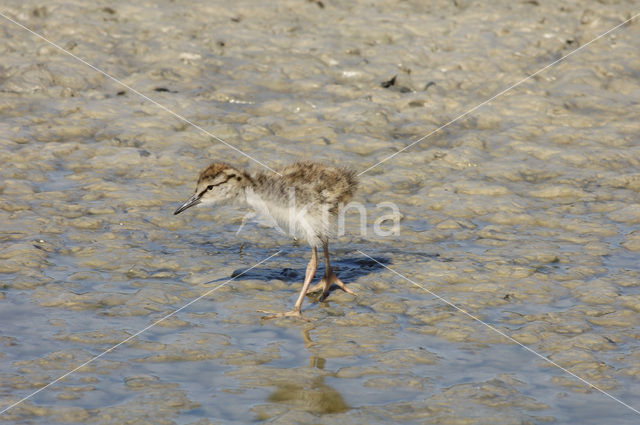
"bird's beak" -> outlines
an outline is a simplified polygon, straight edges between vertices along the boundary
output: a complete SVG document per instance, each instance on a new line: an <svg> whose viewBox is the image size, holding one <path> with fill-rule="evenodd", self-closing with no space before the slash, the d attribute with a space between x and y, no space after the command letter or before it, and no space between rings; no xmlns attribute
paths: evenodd
<svg viewBox="0 0 640 425"><path fill-rule="evenodd" d="M174 211L174 215L176 215L185 210L200 203L201 202L200 198L197 193L196 193L179 207Z"/></svg>

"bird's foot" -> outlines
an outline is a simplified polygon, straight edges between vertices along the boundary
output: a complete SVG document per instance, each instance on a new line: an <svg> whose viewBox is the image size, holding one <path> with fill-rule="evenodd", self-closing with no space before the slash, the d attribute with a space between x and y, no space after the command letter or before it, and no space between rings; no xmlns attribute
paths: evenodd
<svg viewBox="0 0 640 425"><path fill-rule="evenodd" d="M323 301L328 296L330 288L333 284L337 285L343 291L354 296L356 295L352 290L348 289L342 281L337 277L332 270L329 276L324 276L320 282L309 290L307 293L314 292L322 290L322 294L319 299L319 301Z"/></svg>
<svg viewBox="0 0 640 425"><path fill-rule="evenodd" d="M322 281L316 284L307 290L306 295L310 294L323 291L324 287L324 280L322 280Z"/></svg>
<svg viewBox="0 0 640 425"><path fill-rule="evenodd" d="M262 317L263 320L268 320L277 318L282 317L295 317L303 320L308 321L308 319L302 315L301 311L295 309L287 312L276 312L261 310L257 310L259 312L268 314Z"/></svg>

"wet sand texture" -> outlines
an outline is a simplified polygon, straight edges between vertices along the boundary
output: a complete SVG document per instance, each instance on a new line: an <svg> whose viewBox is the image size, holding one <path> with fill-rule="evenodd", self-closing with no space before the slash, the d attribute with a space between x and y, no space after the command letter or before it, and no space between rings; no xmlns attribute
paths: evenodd
<svg viewBox="0 0 640 425"><path fill-rule="evenodd" d="M349 232L331 245L337 272L359 297L333 291L325 304L306 299L304 309L310 323L282 320L261 323L257 309L289 309L300 289L309 249L264 226L250 223L236 234L246 211L231 207L198 209L173 217L172 212L192 190L197 173L213 159L257 170L257 164L1 17L0 22L0 409L20 399L282 248L283 252L0 416L0 423L33 424L245 424L253 421L278 424L477 424L636 424L636 413L530 353L358 253L362 251L634 407L640 409L640 268L640 88L639 23L625 26L360 177L361 188L355 199L367 206L367 235L359 235L357 214L348 215ZM640 11L639 1L430 1L141 2L27 2L7 1L2 12L271 167L302 159L350 166L360 172ZM371 232L382 201L398 204L402 214L400 236L380 237Z"/></svg>

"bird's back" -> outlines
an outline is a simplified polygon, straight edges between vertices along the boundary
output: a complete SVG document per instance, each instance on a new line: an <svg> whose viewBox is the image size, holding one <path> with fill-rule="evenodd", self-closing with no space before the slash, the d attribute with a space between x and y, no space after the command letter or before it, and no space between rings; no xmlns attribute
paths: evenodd
<svg viewBox="0 0 640 425"><path fill-rule="evenodd" d="M327 205L331 213L336 213L339 205L348 203L358 188L358 181L356 175L352 170L330 166L309 161L292 163L279 171L283 175L280 179L284 186L295 188L296 201L300 204L318 204Z"/></svg>
<svg viewBox="0 0 640 425"><path fill-rule="evenodd" d="M279 226L292 235L306 239L313 246L320 246L322 240L326 241L334 232L334 221L339 212L340 206L349 202L357 189L358 183L356 175L352 170L306 161L293 163L279 170L280 176L260 174L254 176L254 186L257 196L248 198L249 203L264 214L269 215L275 219Z"/></svg>

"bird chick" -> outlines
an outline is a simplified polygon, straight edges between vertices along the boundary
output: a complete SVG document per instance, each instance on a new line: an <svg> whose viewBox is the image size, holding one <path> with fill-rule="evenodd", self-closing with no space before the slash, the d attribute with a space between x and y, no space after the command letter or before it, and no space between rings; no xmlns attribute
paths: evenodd
<svg viewBox="0 0 640 425"><path fill-rule="evenodd" d="M325 299L329 292L331 285L335 284L347 293L354 295L335 274L330 265L328 246L329 238L334 234L335 220L341 206L349 201L357 189L358 183L355 173L350 170L307 161L290 164L279 171L280 175L260 173L253 175L224 163L214 162L200 173L194 194L173 213L177 214L195 205L238 204L249 205L264 217L272 220L293 237L306 240L312 248L312 256L307 266L303 287L293 309L287 312L271 314L263 318L269 319L276 317L289 316L302 317L301 308L305 294L322 290L321 300ZM321 281L311 289L309 287L317 268L317 248L323 247L325 262L325 272Z"/></svg>

